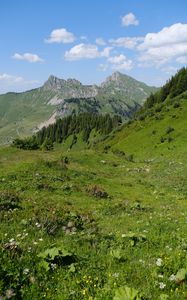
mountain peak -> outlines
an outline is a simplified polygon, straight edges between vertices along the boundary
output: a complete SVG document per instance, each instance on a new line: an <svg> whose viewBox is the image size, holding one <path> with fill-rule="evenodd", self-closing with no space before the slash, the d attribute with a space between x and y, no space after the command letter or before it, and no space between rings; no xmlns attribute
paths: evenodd
<svg viewBox="0 0 187 300"><path fill-rule="evenodd" d="M57 77L53 75L50 75L47 81L44 83L43 88L47 90L53 89L57 90L62 88L62 84L63 86L66 81L64 79L60 79Z"/></svg>

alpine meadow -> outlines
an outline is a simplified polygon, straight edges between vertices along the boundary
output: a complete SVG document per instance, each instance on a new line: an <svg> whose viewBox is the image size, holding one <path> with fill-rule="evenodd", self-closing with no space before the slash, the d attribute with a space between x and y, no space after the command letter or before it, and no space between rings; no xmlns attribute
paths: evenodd
<svg viewBox="0 0 187 300"><path fill-rule="evenodd" d="M180 4L159 0L155 3L133 0L129 3L121 0L117 3L111 0L101 2L97 0L92 3L54 0L44 5L34 0L27 4L22 0L0 4L0 37L9 39L0 52L0 111L0 287L0 300L157 300L187 300L187 66L187 35L186 2L182 0Z"/></svg>

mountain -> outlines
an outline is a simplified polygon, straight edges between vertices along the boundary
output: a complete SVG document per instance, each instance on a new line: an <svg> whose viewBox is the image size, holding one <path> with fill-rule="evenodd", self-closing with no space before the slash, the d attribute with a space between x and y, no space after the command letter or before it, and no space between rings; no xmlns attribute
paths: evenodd
<svg viewBox="0 0 187 300"><path fill-rule="evenodd" d="M51 75L42 87L21 93L8 93L0 96L0 144L6 144L11 142L13 138L27 136L41 128L55 122L56 118L60 118L75 113L89 112L98 113L108 113L120 115L124 120L128 120L141 106L149 95L157 89L154 87L150 87L126 75L116 72L113 75L108 77L100 86L92 85L84 85L76 79L63 80Z"/></svg>
<svg viewBox="0 0 187 300"><path fill-rule="evenodd" d="M187 68L182 68L157 92L149 97L140 110L136 113L135 118L122 126L120 130L118 129L115 134L113 133L104 141L100 147L106 148L106 144L109 149L119 154L130 155L137 161L161 161L166 158L172 160L175 165L175 160L180 160L181 163L186 160L187 130L186 132L187 124Z"/></svg>

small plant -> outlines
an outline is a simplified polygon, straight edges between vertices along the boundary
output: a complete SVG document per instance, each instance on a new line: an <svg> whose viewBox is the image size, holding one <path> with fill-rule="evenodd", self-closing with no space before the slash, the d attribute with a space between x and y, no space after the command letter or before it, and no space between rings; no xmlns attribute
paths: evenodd
<svg viewBox="0 0 187 300"><path fill-rule="evenodd" d="M174 131L174 127L173 129L170 125L166 130L166 134L168 134Z"/></svg>
<svg viewBox="0 0 187 300"><path fill-rule="evenodd" d="M173 105L174 108L179 108L180 107L180 103L179 102L175 102Z"/></svg>
<svg viewBox="0 0 187 300"><path fill-rule="evenodd" d="M9 210L10 209L20 208L20 199L19 195L15 192L9 191L3 191L1 192L0 193L0 210L5 211Z"/></svg>
<svg viewBox="0 0 187 300"><path fill-rule="evenodd" d="M42 259L41 263L40 261L40 267L45 269L46 271L53 270L57 267L60 266L67 266L72 264L76 261L75 256L70 252L62 248L59 248L55 247L53 248L47 249L39 254L38 253L38 257Z"/></svg>
<svg viewBox="0 0 187 300"><path fill-rule="evenodd" d="M100 187L96 185L89 187L86 189L89 194L97 198L109 198L109 196L107 192Z"/></svg>
<svg viewBox="0 0 187 300"><path fill-rule="evenodd" d="M128 287L129 286L125 286L123 287L119 287L115 292L115 297L114 295L113 300L143 300L143 298L141 294L136 289Z"/></svg>

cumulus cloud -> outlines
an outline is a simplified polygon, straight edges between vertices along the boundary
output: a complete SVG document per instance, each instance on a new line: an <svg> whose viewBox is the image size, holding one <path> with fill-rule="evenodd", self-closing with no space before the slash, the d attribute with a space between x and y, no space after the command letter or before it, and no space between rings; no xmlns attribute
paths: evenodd
<svg viewBox="0 0 187 300"><path fill-rule="evenodd" d="M126 26L125 27L132 25L136 26L139 25L139 22L135 15L132 13L130 13L126 15L121 18L121 22L122 26Z"/></svg>
<svg viewBox="0 0 187 300"><path fill-rule="evenodd" d="M103 38L97 38L95 42L97 43L95 44L102 46L106 45L106 43Z"/></svg>
<svg viewBox="0 0 187 300"><path fill-rule="evenodd" d="M112 47L105 47L101 52L96 45L92 44L86 44L82 43L73 47L68 51L65 52L65 56L64 56L66 60L72 61L86 59L94 59L100 57L109 57L110 53L110 52L112 49Z"/></svg>
<svg viewBox="0 0 187 300"><path fill-rule="evenodd" d="M187 56L181 56L177 58L176 61L181 64L187 64Z"/></svg>
<svg viewBox="0 0 187 300"><path fill-rule="evenodd" d="M119 56L115 56L108 58L108 62L111 64L111 68L115 70L124 70L128 71L132 69L133 68L133 64L132 60L128 59L127 58L125 55L121 54Z"/></svg>
<svg viewBox="0 0 187 300"><path fill-rule="evenodd" d="M117 39L110 39L109 41L113 46L117 47L121 47L129 49L135 49L139 43L143 41L145 39L142 37L121 37Z"/></svg>
<svg viewBox="0 0 187 300"><path fill-rule="evenodd" d="M163 64L176 57L179 57L187 54L187 24L176 23L169 27L165 27L160 31L156 33L148 33L145 37L143 42L138 46L138 50L142 52L141 53L139 59L142 62L149 62L153 64Z"/></svg>
<svg viewBox="0 0 187 300"><path fill-rule="evenodd" d="M67 43L71 43L75 41L76 39L76 38L73 33L69 32L64 28L59 28L61 29L54 29L51 33L49 38L44 40L47 43L62 43L66 44Z"/></svg>
<svg viewBox="0 0 187 300"><path fill-rule="evenodd" d="M11 57L17 60L21 60L30 62L31 63L32 63L40 62L45 61L37 55L36 54L26 53L22 54L16 53Z"/></svg>
<svg viewBox="0 0 187 300"><path fill-rule="evenodd" d="M81 43L73 47L68 51L65 52L65 59L71 61L75 60L88 59L93 59L99 57L100 55L98 48L96 45L88 44Z"/></svg>

